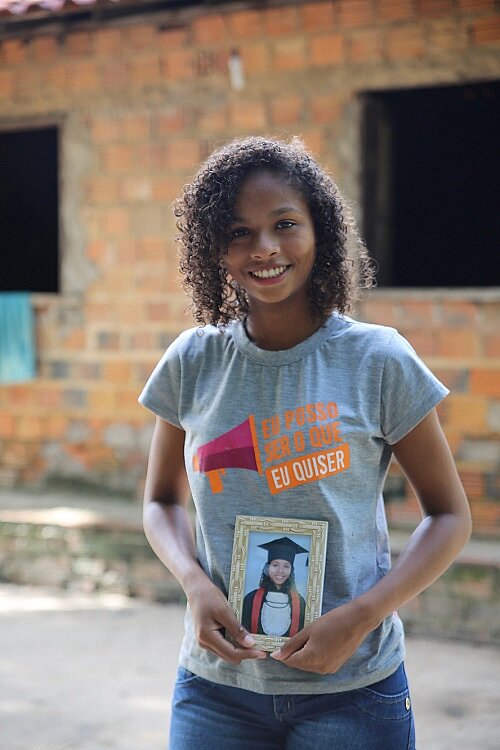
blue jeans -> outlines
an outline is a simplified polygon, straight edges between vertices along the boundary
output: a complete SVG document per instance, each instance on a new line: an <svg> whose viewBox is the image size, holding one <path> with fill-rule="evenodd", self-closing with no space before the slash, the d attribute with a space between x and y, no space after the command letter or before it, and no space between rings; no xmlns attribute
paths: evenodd
<svg viewBox="0 0 500 750"><path fill-rule="evenodd" d="M368 687L340 693L312 695L264 695L238 688L223 686L204 679L180 667L174 691L169 750L279 750L303 750L326 747L336 750L415 750L414 725L405 670L402 663L395 673L383 680Z"/></svg>

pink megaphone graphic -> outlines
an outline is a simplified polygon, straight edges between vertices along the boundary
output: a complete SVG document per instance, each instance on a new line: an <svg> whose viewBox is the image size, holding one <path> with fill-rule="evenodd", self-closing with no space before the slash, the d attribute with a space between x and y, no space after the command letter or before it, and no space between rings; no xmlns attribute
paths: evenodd
<svg viewBox="0 0 500 750"><path fill-rule="evenodd" d="M207 474L212 492L219 493L223 490L222 476L227 468L238 468L256 471L262 475L262 470L256 434L254 416L250 415L245 421L211 441L198 448L193 460L195 470Z"/></svg>

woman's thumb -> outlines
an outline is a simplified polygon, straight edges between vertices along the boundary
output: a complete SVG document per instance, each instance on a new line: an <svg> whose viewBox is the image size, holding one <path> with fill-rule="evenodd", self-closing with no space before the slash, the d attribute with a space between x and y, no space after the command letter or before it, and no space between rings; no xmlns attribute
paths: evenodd
<svg viewBox="0 0 500 750"><path fill-rule="evenodd" d="M234 621L227 625L226 626L227 633L229 634L232 639L242 646L247 648L251 648L255 646L255 640L241 624L234 617Z"/></svg>
<svg viewBox="0 0 500 750"><path fill-rule="evenodd" d="M303 647L307 639L302 633L298 633L287 641L282 647L270 653L270 656L275 659L281 661L285 660Z"/></svg>
<svg viewBox="0 0 500 750"><path fill-rule="evenodd" d="M270 653L270 657L277 660L281 660L286 659L289 654L285 653L284 651L284 647L282 647Z"/></svg>

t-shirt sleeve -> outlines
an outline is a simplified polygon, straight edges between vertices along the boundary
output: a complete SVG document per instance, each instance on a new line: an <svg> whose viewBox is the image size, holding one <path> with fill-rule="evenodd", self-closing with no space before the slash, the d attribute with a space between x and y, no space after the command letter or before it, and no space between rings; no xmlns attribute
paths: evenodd
<svg viewBox="0 0 500 750"><path fill-rule="evenodd" d="M381 396L381 423L382 433L386 442L392 446L411 431L449 392L449 391L433 374L422 361L408 342L399 333L394 333L388 346L382 377Z"/></svg>
<svg viewBox="0 0 500 750"><path fill-rule="evenodd" d="M179 339L176 339L167 350L154 369L138 399L139 403L156 415L178 427L182 427L179 415L179 408L181 381L181 364L179 352Z"/></svg>

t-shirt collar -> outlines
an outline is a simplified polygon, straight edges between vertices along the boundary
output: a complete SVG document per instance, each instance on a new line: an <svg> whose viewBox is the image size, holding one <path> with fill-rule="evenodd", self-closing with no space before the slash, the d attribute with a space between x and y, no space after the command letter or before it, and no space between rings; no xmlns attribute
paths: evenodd
<svg viewBox="0 0 500 750"><path fill-rule="evenodd" d="M231 323L231 332L237 349L253 361L270 366L279 366L292 363L306 357L318 348L324 341L330 337L339 323L339 318L338 314L332 314L319 329L306 339L295 346L285 350L268 350L262 349L249 339L242 320Z"/></svg>

